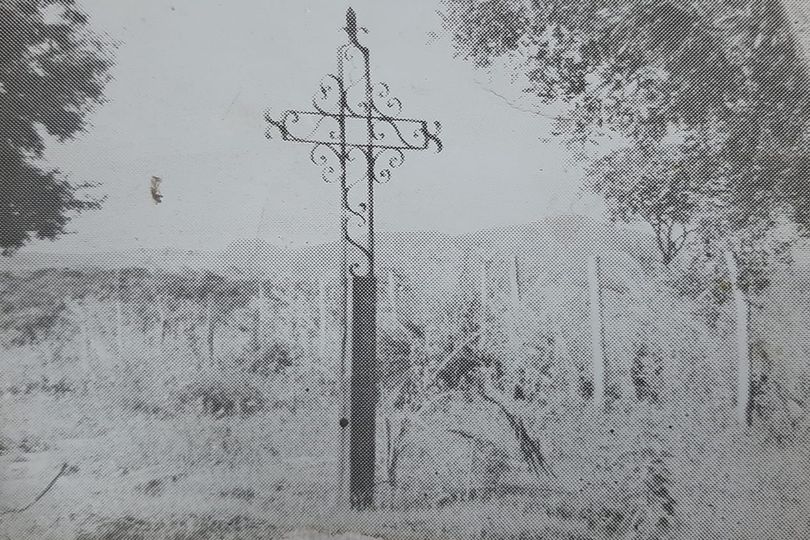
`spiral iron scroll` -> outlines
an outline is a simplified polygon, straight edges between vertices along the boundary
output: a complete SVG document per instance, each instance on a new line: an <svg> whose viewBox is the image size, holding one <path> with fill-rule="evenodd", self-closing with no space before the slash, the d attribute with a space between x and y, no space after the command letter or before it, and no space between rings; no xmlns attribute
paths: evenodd
<svg viewBox="0 0 810 540"><path fill-rule="evenodd" d="M318 90L312 98L313 111L288 110L277 120L266 114L265 118L269 125L265 136L272 138L275 129L285 141L310 143L314 145L310 153L311 162L320 167L323 181L341 184L344 241L348 249L348 272L355 276L364 276L373 273L373 185L390 182L393 171L404 163L404 151L429 149L432 145L438 153L442 150L439 122L429 123L423 120L400 118L402 103L398 97L392 95L389 86L382 82L372 83L369 66L369 49L360 42L359 33L367 30L357 26L353 11L349 10L345 29L350 41L338 49L338 75L328 74L320 82Z"/></svg>
<svg viewBox="0 0 810 540"><path fill-rule="evenodd" d="M338 149L331 145L323 143L319 143L311 149L310 158L314 164L322 167L322 179L327 183L332 183L341 178L344 165L343 161L345 158Z"/></svg>
<svg viewBox="0 0 810 540"><path fill-rule="evenodd" d="M354 178L347 178L343 186L343 195L342 200L345 223L343 231L345 241L348 248L347 258L348 270L350 274L356 277L369 275L373 268L373 221L373 210L368 189L368 176L370 169L370 157L367 149L352 148L347 151L346 161L347 169L354 171Z"/></svg>

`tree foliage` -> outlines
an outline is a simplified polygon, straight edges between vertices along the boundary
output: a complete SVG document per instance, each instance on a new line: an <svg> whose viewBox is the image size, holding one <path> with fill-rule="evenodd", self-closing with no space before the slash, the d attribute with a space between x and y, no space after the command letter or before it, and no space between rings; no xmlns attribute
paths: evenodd
<svg viewBox="0 0 810 540"><path fill-rule="evenodd" d="M724 0L713 2L694 0L526 0L446 0L446 22L454 34L458 54L484 68L496 58L508 56L519 63L530 83L525 91L543 100L567 103L567 110L557 121L573 142L593 141L599 134L616 133L626 140L628 145L592 166L591 185L611 202L615 217L630 220L641 219L653 226L665 264L670 262L693 233L708 242L732 245L758 237L784 220L792 221L804 235L810 233L810 192L805 185L810 172L807 131L810 114L810 88L807 71L780 0Z"/></svg>
<svg viewBox="0 0 810 540"><path fill-rule="evenodd" d="M100 201L80 197L77 193L87 184L73 185L58 171L42 165L46 133L62 143L84 130L88 111L103 101L102 91L107 80L111 61L101 40L88 30L88 17L75 6L74 0L1 0L0 5L0 162L0 249L5 254L11 253L34 238L53 239L64 233L71 213L99 207Z"/></svg>
<svg viewBox="0 0 810 540"><path fill-rule="evenodd" d="M590 170L591 187L605 196L614 218L626 221L641 219L648 223L654 232L656 243L666 265L670 264L682 249L696 228L700 216L710 215L723 207L726 188L724 165L718 158L709 137L694 134L676 142L649 141L645 144L631 145L611 153L595 162Z"/></svg>

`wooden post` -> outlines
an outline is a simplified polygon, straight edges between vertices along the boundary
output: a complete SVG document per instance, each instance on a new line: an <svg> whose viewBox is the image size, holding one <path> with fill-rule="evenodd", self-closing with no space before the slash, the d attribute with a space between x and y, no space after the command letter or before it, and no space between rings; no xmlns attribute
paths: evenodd
<svg viewBox="0 0 810 540"><path fill-rule="evenodd" d="M164 344L167 331L167 323L166 308L164 304L164 298L162 295L158 295L155 300L158 313L159 317L160 341L160 345L162 349Z"/></svg>
<svg viewBox="0 0 810 540"><path fill-rule="evenodd" d="M326 279L324 275L319 275L319 292L318 296L319 300L319 311L318 334L318 352L320 360L326 360L326 343L327 339L326 335L327 315L326 288Z"/></svg>
<svg viewBox="0 0 810 540"><path fill-rule="evenodd" d="M256 314L254 333L255 347L261 358L263 358L265 343L266 307L265 288L263 280L259 277L258 283Z"/></svg>
<svg viewBox="0 0 810 540"><path fill-rule="evenodd" d="M88 327L88 317L85 311L78 302L71 301L68 305L71 310L78 321L81 342L80 355L85 374L83 385L83 394L87 394L91 377L97 376L92 369L90 341Z"/></svg>
<svg viewBox="0 0 810 540"><path fill-rule="evenodd" d="M556 314L552 314L554 331L554 357L557 364L564 373L565 384L567 385L570 396L573 397L577 394L578 383L576 369L573 358L568 348L563 332L562 327L555 315Z"/></svg>
<svg viewBox="0 0 810 540"><path fill-rule="evenodd" d="M119 357L123 354L123 338L122 329L123 325L122 294L122 289L121 272L120 269L116 271L117 290L116 299L116 344Z"/></svg>
<svg viewBox="0 0 810 540"><path fill-rule="evenodd" d="M206 326L207 334L206 339L209 364L213 364L214 360L214 341L215 323L213 319L213 304L211 291L206 292Z"/></svg>
<svg viewBox="0 0 810 540"><path fill-rule="evenodd" d="M159 320L160 346L162 351L168 330L167 309L168 308L166 295L160 293L156 280L160 274L158 272L153 262L149 268L149 279L150 287L154 293L155 305L158 315Z"/></svg>
<svg viewBox="0 0 810 540"><path fill-rule="evenodd" d="M588 277L590 297L590 313L592 356L593 384L593 396L594 406L600 411L604 410L605 372L604 347L604 334L602 316L602 304L600 278L600 261L597 255L588 260Z"/></svg>
<svg viewBox="0 0 810 540"><path fill-rule="evenodd" d="M489 308L488 295L488 271L486 259L481 261L480 276L480 315L479 328L482 336L483 336L487 321Z"/></svg>
<svg viewBox="0 0 810 540"><path fill-rule="evenodd" d="M518 333L518 315L520 311L520 301L518 275L518 266L517 255L513 255L509 257L509 269L508 273L509 281L509 324L510 322L509 337L513 352L520 348Z"/></svg>
<svg viewBox="0 0 810 540"><path fill-rule="evenodd" d="M388 491L388 499L387 504L388 508L394 508L396 485L396 448L393 434L392 433L391 421L390 417L385 417L386 448L386 457L385 466L389 490Z"/></svg>
<svg viewBox="0 0 810 540"><path fill-rule="evenodd" d="M735 347L737 360L736 403L736 414L740 425L748 425L748 412L750 401L750 367L748 325L749 315L748 308L743 291L739 287L739 274L737 264L734 256L730 251L724 253L728 270L729 280L733 293L733 297L735 324Z"/></svg>
<svg viewBox="0 0 810 540"><path fill-rule="evenodd" d="M393 316L396 317L397 311L397 282L395 273L389 270L387 283L388 289L388 295L390 311Z"/></svg>

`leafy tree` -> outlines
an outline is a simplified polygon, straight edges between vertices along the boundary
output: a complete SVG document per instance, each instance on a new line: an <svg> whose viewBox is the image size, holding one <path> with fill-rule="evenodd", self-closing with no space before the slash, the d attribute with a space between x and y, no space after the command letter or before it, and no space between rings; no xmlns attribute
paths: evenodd
<svg viewBox="0 0 810 540"><path fill-rule="evenodd" d="M88 185L72 185L60 171L43 167L41 161L45 148L45 132L60 141L69 140L85 128L87 113L103 101L102 90L109 77L110 59L102 42L88 30L86 15L75 7L75 0L0 0L0 149L0 251L7 256L34 238L54 239L63 234L72 213L99 207L101 201L79 197L78 191Z"/></svg>
<svg viewBox="0 0 810 540"><path fill-rule="evenodd" d="M591 185L612 203L615 218L644 220L653 227L664 262L669 264L693 235L724 249L764 240L781 221L791 220L804 235L810 233L810 191L806 187L810 164L806 133L810 116L810 81L782 5L778 0L724 0L716 2L693 0L526 0L446 0L446 24L453 31L459 55L484 67L499 57L509 56L523 69L529 82L526 92L543 100L567 103L567 110L557 121L574 143L593 141L598 134L613 133L623 137L628 145L592 166ZM747 253L757 254L757 248L738 251L744 268Z"/></svg>
<svg viewBox="0 0 810 540"><path fill-rule="evenodd" d="M596 161L590 169L591 187L605 196L614 218L626 221L641 219L649 224L653 231L664 264L669 265L683 248L697 228L700 218L711 214L723 207L726 190L724 168L710 144L711 140L699 134L693 134L678 143L655 141L627 146Z"/></svg>

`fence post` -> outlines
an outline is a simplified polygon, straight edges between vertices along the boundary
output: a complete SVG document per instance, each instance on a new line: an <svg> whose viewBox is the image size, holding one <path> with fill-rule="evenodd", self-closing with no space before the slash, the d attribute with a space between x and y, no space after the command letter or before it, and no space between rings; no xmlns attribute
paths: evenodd
<svg viewBox="0 0 810 540"><path fill-rule="evenodd" d="M388 285L388 294L390 310L393 316L396 317L397 311L397 285L395 273L391 270L388 274L387 287Z"/></svg>
<svg viewBox="0 0 810 540"><path fill-rule="evenodd" d="M560 368L564 373L565 383L572 398L577 395L577 374L574 359L568 348L561 324L552 313L554 332L554 342L553 349L555 361Z"/></svg>
<svg viewBox="0 0 810 540"><path fill-rule="evenodd" d="M600 260L598 256L594 256L588 259L588 277L590 297L590 311L593 381L593 394L594 406L601 412L604 408L605 372L604 347L604 334L602 316L602 305L600 275Z"/></svg>
<svg viewBox="0 0 810 540"><path fill-rule="evenodd" d="M518 266L517 255L511 255L509 258L509 269L508 273L509 279L509 305L510 321L509 337L513 350L519 349L518 336L518 315L520 307L520 301L518 275Z"/></svg>
<svg viewBox="0 0 810 540"><path fill-rule="evenodd" d="M215 324L213 310L213 304L211 291L207 291L206 296L206 320L207 324L206 326L207 334L206 338L207 344L208 359L210 364L213 365L214 361L214 342Z"/></svg>
<svg viewBox="0 0 810 540"><path fill-rule="evenodd" d="M164 297L161 295L157 295L155 301L159 317L160 343L161 349L163 348L167 331L167 323L166 308L164 305Z"/></svg>
<svg viewBox="0 0 810 540"><path fill-rule="evenodd" d="M479 329L483 337L487 320L489 307L488 298L488 274L487 261L482 258L480 272L480 314Z"/></svg>
<svg viewBox="0 0 810 540"><path fill-rule="evenodd" d="M748 423L748 412L750 401L750 367L748 325L749 316L748 307L743 293L738 284L739 274L737 264L734 256L729 250L724 253L728 270L729 280L733 293L735 328L735 345L737 360L737 373L736 412L739 423L744 426Z"/></svg>
<svg viewBox="0 0 810 540"><path fill-rule="evenodd" d="M264 280L260 277L257 282L257 302L255 318L254 337L254 343L255 349L259 354L259 358L263 359L264 354L265 336L265 328L266 320L265 311L266 307L265 290Z"/></svg>
<svg viewBox="0 0 810 540"><path fill-rule="evenodd" d="M318 346L319 356L321 360L326 360L326 327L327 317L326 288L325 277L322 273L319 277L319 318L318 329L319 333L318 338Z"/></svg>
<svg viewBox="0 0 810 540"><path fill-rule="evenodd" d="M122 288L121 271L119 268L116 272L116 343L119 359L123 353L123 336L122 332L123 322L122 297Z"/></svg>
<svg viewBox="0 0 810 540"><path fill-rule="evenodd" d="M67 303L68 309L72 312L78 323L81 344L79 356L84 370L83 393L87 396L90 381L92 376L97 376L93 371L92 366L90 340L88 328L88 315L78 302L71 300Z"/></svg>

